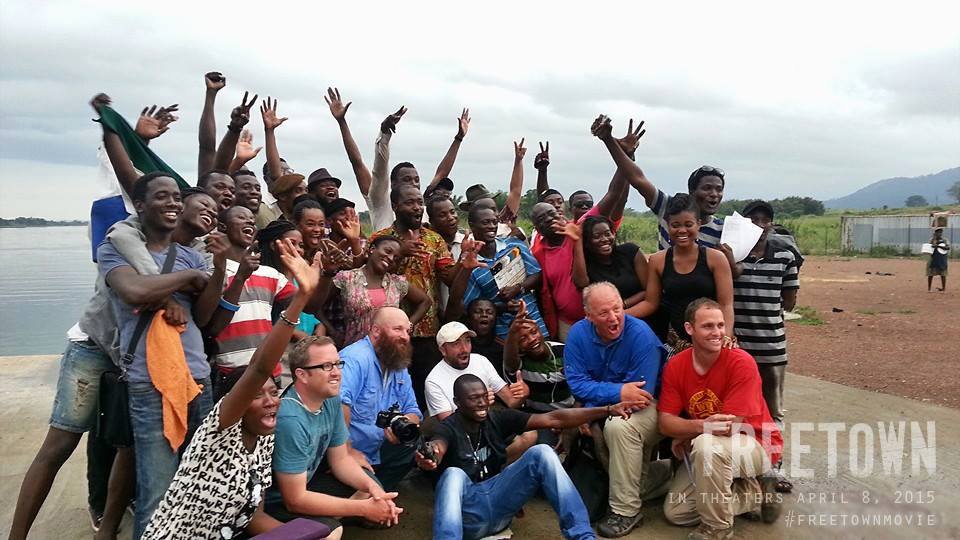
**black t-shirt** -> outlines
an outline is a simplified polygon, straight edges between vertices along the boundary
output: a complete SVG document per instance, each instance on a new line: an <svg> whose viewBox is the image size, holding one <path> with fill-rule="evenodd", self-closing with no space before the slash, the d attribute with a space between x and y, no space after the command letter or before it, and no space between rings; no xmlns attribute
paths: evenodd
<svg viewBox="0 0 960 540"><path fill-rule="evenodd" d="M614 247L609 264L603 264L587 256L586 264L589 281L593 283L607 281L613 284L620 293L621 297L625 299L644 290L636 273L634 262L639 250L638 245L631 243L624 243Z"/></svg>
<svg viewBox="0 0 960 540"><path fill-rule="evenodd" d="M500 376L504 376L503 363L503 358L504 348L502 343L500 343L495 339L489 342L481 342L480 338L472 338L472 352L483 356L487 358Z"/></svg>
<svg viewBox="0 0 960 540"><path fill-rule="evenodd" d="M440 473L450 467L459 467L475 482L481 482L499 473L506 461L506 448L512 437L526 432L530 414L513 409L499 410L489 409L487 421L482 422L477 436L468 435L459 414L455 413L443 420L436 429L433 439L443 439L447 444L447 450L439 466Z"/></svg>

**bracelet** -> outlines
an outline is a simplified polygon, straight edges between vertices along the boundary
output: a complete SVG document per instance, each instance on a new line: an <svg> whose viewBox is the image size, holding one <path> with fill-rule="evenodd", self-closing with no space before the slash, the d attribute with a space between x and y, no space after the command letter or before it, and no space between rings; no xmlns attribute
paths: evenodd
<svg viewBox="0 0 960 540"><path fill-rule="evenodd" d="M459 136L455 136L454 139L455 140L459 142L461 142L465 139L463 137Z"/></svg>
<svg viewBox="0 0 960 540"><path fill-rule="evenodd" d="M608 419L611 418L612 418L611 406L609 405L606 406L607 411L607 415Z"/></svg>
<svg viewBox="0 0 960 540"><path fill-rule="evenodd" d="M226 300L225 298L221 297L218 302L220 307L228 311L237 312L240 308L240 306L232 303Z"/></svg>
<svg viewBox="0 0 960 540"><path fill-rule="evenodd" d="M280 314L280 318L283 323L291 327L296 327L300 322L299 315L296 321L290 321L286 316L286 312L284 309Z"/></svg>
<svg viewBox="0 0 960 540"><path fill-rule="evenodd" d="M242 131L242 126L237 127L232 124L228 124L227 128L229 132L238 133Z"/></svg>

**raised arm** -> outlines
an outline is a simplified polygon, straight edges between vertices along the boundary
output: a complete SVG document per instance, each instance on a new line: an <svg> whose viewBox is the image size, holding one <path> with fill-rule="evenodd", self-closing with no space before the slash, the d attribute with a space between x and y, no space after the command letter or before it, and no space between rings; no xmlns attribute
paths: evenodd
<svg viewBox="0 0 960 540"><path fill-rule="evenodd" d="M262 392L263 385L270 377L289 344L294 327L281 320L274 326L269 334L259 346L252 357L249 365L233 388L224 397L219 410L220 431L239 422L257 394ZM295 321L299 320L301 312L316 287L320 269L320 262L316 258L313 264L308 264L299 254L291 239L285 239L276 241L275 246L286 267L292 271L298 285L297 291L284 313L286 320Z"/></svg>
<svg viewBox="0 0 960 540"><path fill-rule="evenodd" d="M223 300L237 306L247 279L259 268L260 260L260 254L251 246L245 252L239 263L237 272L233 277L226 289L221 288ZM235 312L220 308L214 312L206 329L209 335L216 336L228 326ZM218 264L225 264L225 257L223 262L218 262L215 255L214 261L215 269Z"/></svg>
<svg viewBox="0 0 960 540"><path fill-rule="evenodd" d="M648 207L655 202L658 190L645 176L643 172L630 158L612 134L612 126L609 118L600 114L591 127L591 132L604 143L618 168L619 172L624 175L629 183L638 190L645 200ZM637 129L641 129L642 123Z"/></svg>
<svg viewBox="0 0 960 540"><path fill-rule="evenodd" d="M240 105L234 108L231 114L231 120L228 125L227 130L216 152L214 163L214 169L227 169L234 157L237 144L239 140L242 129L249 121L249 112L259 96L255 95L248 103L248 92L245 91L243 99Z"/></svg>
<svg viewBox="0 0 960 540"><path fill-rule="evenodd" d="M515 152L515 157L510 182L509 192L502 212L509 212L509 215L516 216L519 209L520 201L522 196L523 180L523 161L526 151L524 144L525 139L523 137L519 143L514 142Z"/></svg>
<svg viewBox="0 0 960 540"><path fill-rule="evenodd" d="M387 205L390 186L389 177L389 146L392 136L396 131L397 125L407 110L403 105L396 112L386 117L381 123L379 136L376 140L375 153L371 174L372 174L371 184L365 193L361 188L362 195L369 198L373 205Z"/></svg>
<svg viewBox="0 0 960 540"><path fill-rule="evenodd" d="M208 326L217 315L226 318L225 326L232 318L233 312L225 310L219 303L223 290L223 285L225 277L226 255L230 245L224 232L214 230L204 239L207 253L213 256L213 270L208 280L207 284L194 303L194 320L198 327L207 330L208 334L215 335L220 331L210 334Z"/></svg>
<svg viewBox="0 0 960 540"><path fill-rule="evenodd" d="M258 147L254 148L253 143L253 136L249 129L243 129L240 135L238 142L236 146L235 155L227 170L231 174L241 169L248 162L253 159L259 154L263 147Z"/></svg>
<svg viewBox="0 0 960 540"><path fill-rule="evenodd" d="M622 219L624 210L629 194L630 183L618 167L612 178L607 191L598 203L598 212L602 215L607 216L611 221L616 222ZM635 152L639 145L640 138L644 135L643 120L634 130L633 119L630 119L627 134L622 138L616 140L620 147L631 161L635 161Z"/></svg>
<svg viewBox="0 0 960 540"><path fill-rule="evenodd" d="M346 120L346 114L352 102L343 104L340 93L338 89L328 87L327 94L324 98L329 107L331 114L337 122L339 127L343 144L362 195L368 193L372 182L372 176L370 171L364 163L359 149L353 137Z"/></svg>
<svg viewBox="0 0 960 540"><path fill-rule="evenodd" d="M210 72L204 75L204 80L206 89L205 98L198 131L199 152L198 157L198 176L213 169L216 151L216 134L215 103L216 95L226 84L226 78L219 72Z"/></svg>
<svg viewBox="0 0 960 540"><path fill-rule="evenodd" d="M269 97L262 103L260 108L265 132L265 140L267 163L271 178L275 179L282 175L282 166L281 157L278 150L275 134L275 129L284 123L289 118L277 116L278 101L273 99Z"/></svg>
<svg viewBox="0 0 960 540"><path fill-rule="evenodd" d="M463 300L473 269L478 268L486 268L487 264L478 260L478 254L484 243L473 239L469 234L462 240L460 260L457 266L458 270L450 286L448 304L442 307L445 321L459 320L464 310Z"/></svg>
<svg viewBox="0 0 960 540"><path fill-rule="evenodd" d="M424 191L434 187L444 178L449 177L454 165L461 144L469 128L470 121L469 108L464 108L458 120L458 131L442 160L439 164L434 176L429 185Z"/></svg>
<svg viewBox="0 0 960 540"><path fill-rule="evenodd" d="M549 188L548 176L547 171L550 162L549 159L549 140L544 145L543 141L539 143L541 151L535 156L533 166L538 170L536 194L538 195Z"/></svg>

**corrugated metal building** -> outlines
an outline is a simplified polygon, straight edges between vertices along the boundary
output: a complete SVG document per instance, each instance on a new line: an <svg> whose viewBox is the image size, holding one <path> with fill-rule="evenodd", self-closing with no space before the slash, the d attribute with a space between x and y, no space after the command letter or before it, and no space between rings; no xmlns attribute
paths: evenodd
<svg viewBox="0 0 960 540"><path fill-rule="evenodd" d="M928 215L879 215L875 216L841 216L841 246L844 253L868 252L877 247L889 247L901 252L920 253L922 244L927 243L932 235L932 217ZM946 219L943 235L951 246L951 256L956 257L960 248L960 214L949 214Z"/></svg>

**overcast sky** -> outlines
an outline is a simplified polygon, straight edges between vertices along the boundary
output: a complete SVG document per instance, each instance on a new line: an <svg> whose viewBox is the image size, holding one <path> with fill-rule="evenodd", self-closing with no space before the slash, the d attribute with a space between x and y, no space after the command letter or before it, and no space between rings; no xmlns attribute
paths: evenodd
<svg viewBox="0 0 960 540"><path fill-rule="evenodd" d="M585 186L599 198L614 169L602 144L590 136L589 125L599 112L613 117L615 133L622 134L629 118L645 118L647 130L637 157L649 177L668 192L684 190L688 173L705 162L727 170L728 198L806 195L823 199L841 196L883 177L927 175L960 163L960 2L899 2L894 10L874 3L806 2L793 11L764 2L675 3L648 8L636 3L591 2L578 9L558 9L545 2L417 2L415 8L395 3L346 2L303 9L299 3L231 2L218 9L205 2L116 3L4 1L0 5L0 217L86 218L94 192L99 129L86 102L102 90L132 124L143 105L180 103L181 119L151 147L186 178L196 179L196 140L205 71L222 70L229 82L217 98L218 139L244 90L280 98L280 113L291 118L277 132L281 153L302 173L323 166L344 180L343 196L360 201L337 129L322 98L326 86L335 84L353 104L347 118L369 166L379 121L402 104L410 108L393 140L392 159L414 162L425 179L430 177L456 130L455 117L467 105L474 119L452 175L459 193L475 182L505 189L512 164L512 141L527 137L526 188L536 185L532 163L537 141L551 141L551 183L565 194ZM257 145L263 141L259 112L251 120ZM643 208L635 193L629 205Z"/></svg>

